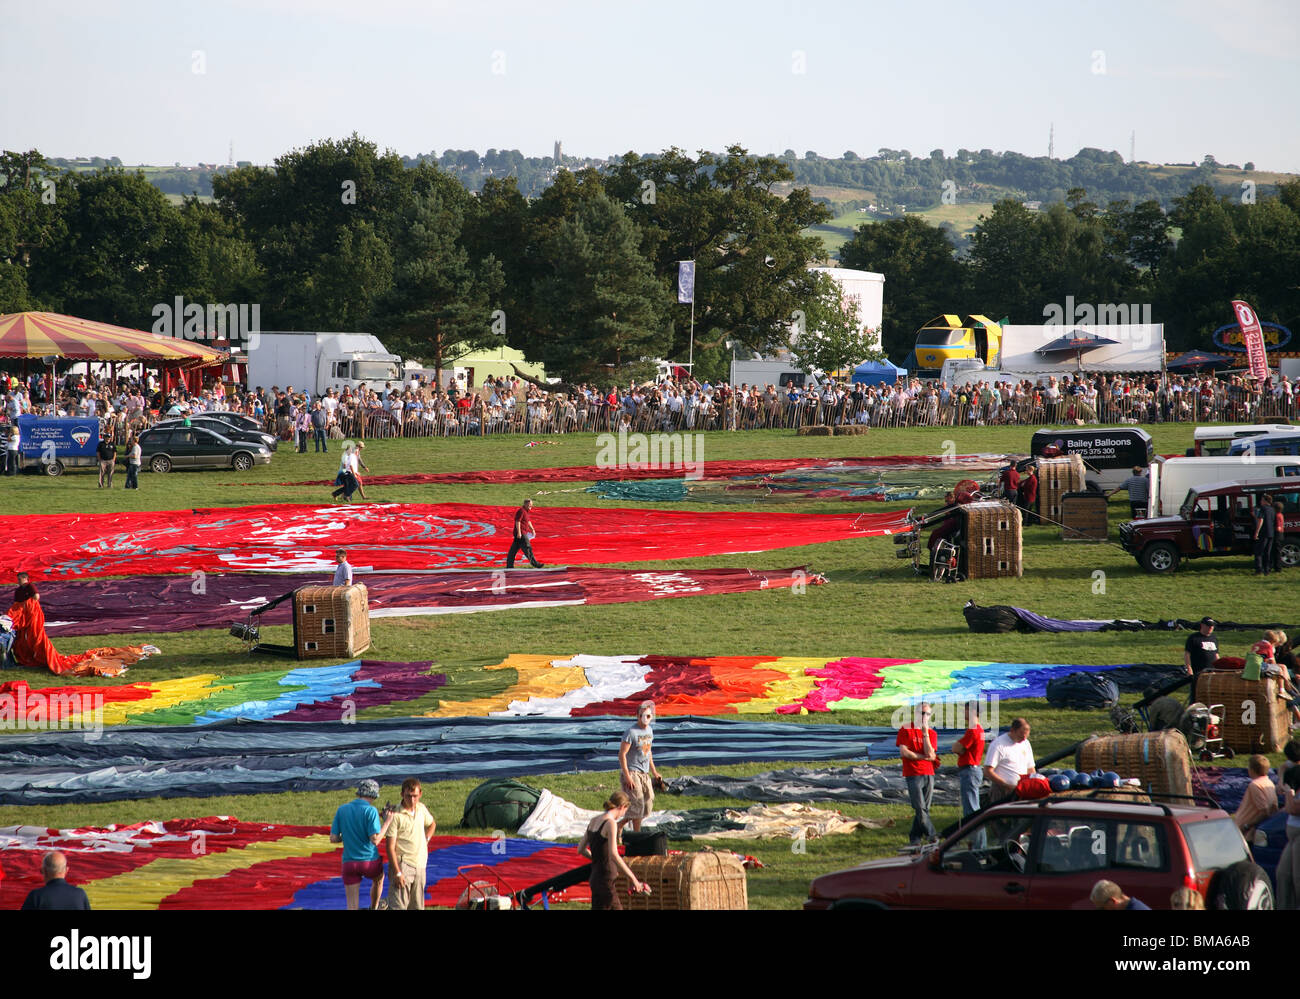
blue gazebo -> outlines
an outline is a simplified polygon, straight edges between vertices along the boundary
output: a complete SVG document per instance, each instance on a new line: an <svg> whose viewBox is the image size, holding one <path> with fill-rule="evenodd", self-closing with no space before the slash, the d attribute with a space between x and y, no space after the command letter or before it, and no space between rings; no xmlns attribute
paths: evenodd
<svg viewBox="0 0 1300 999"><path fill-rule="evenodd" d="M880 361L868 361L861 364L854 369L852 380L854 384L863 384L869 386L884 384L893 384L897 378L908 375L907 369L900 367L885 359Z"/></svg>

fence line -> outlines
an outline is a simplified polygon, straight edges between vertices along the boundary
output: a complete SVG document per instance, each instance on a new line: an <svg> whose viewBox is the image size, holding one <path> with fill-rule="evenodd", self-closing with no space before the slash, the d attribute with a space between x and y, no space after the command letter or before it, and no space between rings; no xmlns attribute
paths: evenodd
<svg viewBox="0 0 1300 999"><path fill-rule="evenodd" d="M369 439L482 436L504 434L535 436L582 432L682 432L719 430L794 429L817 425L861 425L869 428L1092 425L1182 423L1259 423L1297 420L1300 408L1293 396L1242 396L1226 393L1211 396L1188 390L1175 396L1100 398L1094 407L1074 396L1053 402L1034 398L1006 404L974 394L963 405L960 394L942 403L937 393L913 399L903 395L880 397L852 394L831 401L811 393L797 400L753 394L734 400L716 396L706 404L654 402L609 404L607 400L526 399L513 406L488 405L481 397L467 408L439 402L420 408L402 407L387 411L380 407L339 406L331 418L330 436ZM113 435L121 445L130 430L142 430L160 417L137 411L116 414ZM286 441L294 439L291 420L269 414L263 421L266 430Z"/></svg>

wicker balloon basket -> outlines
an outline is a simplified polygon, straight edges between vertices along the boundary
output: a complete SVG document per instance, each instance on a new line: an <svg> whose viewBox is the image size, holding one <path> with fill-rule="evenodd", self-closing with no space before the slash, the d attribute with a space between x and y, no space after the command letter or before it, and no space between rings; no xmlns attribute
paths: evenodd
<svg viewBox="0 0 1300 999"><path fill-rule="evenodd" d="M363 584L340 587L329 585L301 587L294 591L293 600L294 643L299 659L320 658L348 658L359 654L370 647L370 637L367 590Z"/></svg>
<svg viewBox="0 0 1300 999"><path fill-rule="evenodd" d="M1062 538L1069 540L1108 540L1108 505L1106 495L1098 492L1085 491L1065 494L1062 498Z"/></svg>
<svg viewBox="0 0 1300 999"><path fill-rule="evenodd" d="M1281 751L1289 739L1287 702L1279 696L1279 683L1274 679L1246 680L1236 671L1208 670L1199 674L1196 684L1196 700L1209 705L1224 705L1219 728L1226 747L1241 755L1260 753L1267 754Z"/></svg>
<svg viewBox="0 0 1300 999"><path fill-rule="evenodd" d="M1022 528L1020 511L1013 505L1000 501L984 501L959 506L963 519L965 575L970 579L1022 576Z"/></svg>
<svg viewBox="0 0 1300 999"><path fill-rule="evenodd" d="M1123 779L1137 778L1143 791L1152 795L1192 796L1192 759L1190 749L1181 731L1171 729L1154 732L1106 735L1090 739L1079 748L1076 755L1078 769L1082 771L1102 770L1116 772Z"/></svg>
<svg viewBox="0 0 1300 999"><path fill-rule="evenodd" d="M1060 523L1063 518L1063 499L1068 494L1085 489L1085 466L1082 458L1075 453L1067 456L1036 459L1037 473L1039 481L1038 494L1038 511L1043 518L1054 523Z"/></svg>
<svg viewBox="0 0 1300 999"><path fill-rule="evenodd" d="M642 910L746 910L748 905L746 872L740 860L731 853L706 851L697 853L629 858L625 861L639 879L651 886L651 894L628 895L630 884L620 873L615 888L625 909Z"/></svg>

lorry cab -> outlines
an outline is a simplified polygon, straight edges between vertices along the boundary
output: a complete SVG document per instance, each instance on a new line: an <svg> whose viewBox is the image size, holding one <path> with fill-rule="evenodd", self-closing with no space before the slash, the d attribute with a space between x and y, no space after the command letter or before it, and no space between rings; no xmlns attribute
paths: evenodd
<svg viewBox="0 0 1300 999"><path fill-rule="evenodd" d="M1194 431L1194 445L1186 454L1190 456L1223 455L1228 454L1234 442L1242 438L1279 434L1300 434L1300 428L1285 424L1260 424L1258 425L1230 425L1197 427Z"/></svg>
<svg viewBox="0 0 1300 999"><path fill-rule="evenodd" d="M356 388L363 384L373 388L388 383L400 383L403 376L396 357L391 360L353 354L343 358L334 357L322 358L321 366L329 371L323 383L326 387L340 390L344 387Z"/></svg>
<svg viewBox="0 0 1300 999"><path fill-rule="evenodd" d="M913 355L917 369L936 371L942 369L945 361L961 359L976 359L991 368L996 368L1001 358L1002 334L1000 325L981 315L970 315L970 325L964 325L957 314L944 314L928 322L917 331Z"/></svg>
<svg viewBox="0 0 1300 999"><path fill-rule="evenodd" d="M1231 456L1245 455L1264 456L1288 456L1300 458L1300 428L1293 428L1293 432L1286 434L1270 434L1234 439L1227 453Z"/></svg>

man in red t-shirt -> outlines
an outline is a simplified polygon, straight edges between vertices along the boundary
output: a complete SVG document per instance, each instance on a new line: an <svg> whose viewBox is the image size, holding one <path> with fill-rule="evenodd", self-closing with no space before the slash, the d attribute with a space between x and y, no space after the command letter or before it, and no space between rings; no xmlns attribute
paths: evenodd
<svg viewBox="0 0 1300 999"><path fill-rule="evenodd" d="M931 711L929 703L922 703L913 722L920 720L919 728L915 723L900 727L896 741L902 761L903 774L908 788L909 800L916 814L909 835L909 843L915 845L938 837L929 815L934 786L934 775L938 758L936 732L930 728Z"/></svg>
<svg viewBox="0 0 1300 999"><path fill-rule="evenodd" d="M517 553L521 551L525 554L533 568L544 568L544 564L537 561L531 549L531 541L535 535L535 531L531 521L530 514L532 503L532 499L525 499L522 505L515 514L513 532L513 540L507 555L506 568L513 568Z"/></svg>
<svg viewBox="0 0 1300 999"><path fill-rule="evenodd" d="M985 745L984 732L976 713L972 710L969 720L969 726L961 738L954 743L952 751L958 755L958 768L963 819L979 810L979 792L983 776L982 766Z"/></svg>

